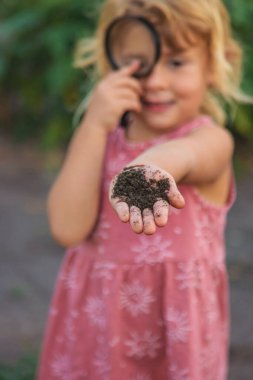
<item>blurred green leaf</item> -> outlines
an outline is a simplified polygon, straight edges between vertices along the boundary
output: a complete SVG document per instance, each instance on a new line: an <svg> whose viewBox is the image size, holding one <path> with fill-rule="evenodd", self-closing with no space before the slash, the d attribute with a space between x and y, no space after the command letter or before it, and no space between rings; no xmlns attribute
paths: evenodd
<svg viewBox="0 0 253 380"><path fill-rule="evenodd" d="M0 362L0 380L34 380L36 371L37 363L37 359L38 355L37 352L35 352L28 354L16 362L17 363L7 365L5 364L1 364Z"/></svg>
<svg viewBox="0 0 253 380"><path fill-rule="evenodd" d="M1 84L0 103L5 106L0 107L0 129L7 131L17 140L24 140L31 137L40 139L43 146L54 146L58 144L64 144L69 138L72 132L71 128L73 113L81 98L85 94L87 77L80 71L75 70L72 64L75 45L78 39L86 35L92 35L95 27L96 18L101 0L86 1L82 0L39 0L35 2L31 0L25 0L21 2L16 0L2 0L0 8L0 80Z"/></svg>
<svg viewBox="0 0 253 380"><path fill-rule="evenodd" d="M3 43L10 42L10 40L14 38L18 34L33 30L33 28L37 26L43 19L43 15L38 11L29 11L27 10L12 16L4 21L0 21L0 42Z"/></svg>

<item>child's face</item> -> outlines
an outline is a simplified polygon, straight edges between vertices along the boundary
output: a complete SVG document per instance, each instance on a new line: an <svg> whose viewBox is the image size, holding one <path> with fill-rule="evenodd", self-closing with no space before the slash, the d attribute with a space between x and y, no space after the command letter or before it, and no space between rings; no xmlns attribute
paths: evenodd
<svg viewBox="0 0 253 380"><path fill-rule="evenodd" d="M149 76L141 80L144 94L142 100L142 112L135 117L132 127L145 134L145 132L156 135L177 127L183 123L190 120L199 114L201 105L208 86L211 84L211 75L209 67L208 56L204 44L200 44L193 47L190 47L179 53L175 53L167 48L163 49L160 59Z"/></svg>

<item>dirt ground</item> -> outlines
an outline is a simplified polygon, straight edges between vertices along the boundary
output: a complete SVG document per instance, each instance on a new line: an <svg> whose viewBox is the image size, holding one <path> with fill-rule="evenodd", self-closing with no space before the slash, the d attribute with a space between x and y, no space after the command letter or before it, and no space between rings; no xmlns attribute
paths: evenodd
<svg viewBox="0 0 253 380"><path fill-rule="evenodd" d="M54 243L50 237L45 210L45 203L46 195L55 174L55 169L59 164L62 155L55 153L46 154L36 151L33 146L29 144L18 146L0 139L0 239L1 243L0 288L0 329L1 333L0 356L0 362L5 363L15 361L31 350L37 350L40 345L50 299L55 279L64 251ZM228 251L228 263L231 291L231 315L232 319L231 334L230 375L229 380L253 380L253 220L253 175L248 173L240 178L238 185L238 199L229 216L226 236Z"/></svg>

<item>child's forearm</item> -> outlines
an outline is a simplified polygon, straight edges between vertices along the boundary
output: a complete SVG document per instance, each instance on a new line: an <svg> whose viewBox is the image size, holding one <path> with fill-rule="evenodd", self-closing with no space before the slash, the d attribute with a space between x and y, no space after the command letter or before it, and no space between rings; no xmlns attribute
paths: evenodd
<svg viewBox="0 0 253 380"><path fill-rule="evenodd" d="M61 171L50 192L48 200L48 211L50 224L53 236L62 246L71 246L83 240L91 231L96 221L99 204L101 180L101 175L105 150L107 138L106 134L102 129L96 128L84 121L77 131L71 143L68 153Z"/></svg>
<svg viewBox="0 0 253 380"><path fill-rule="evenodd" d="M204 128L195 131L185 137L164 143L151 148L140 155L128 165L146 164L158 166L172 175L177 183L187 183L198 184L210 182L216 179L227 167L230 163L233 150L233 141L229 133L223 128L216 127L212 128Z"/></svg>

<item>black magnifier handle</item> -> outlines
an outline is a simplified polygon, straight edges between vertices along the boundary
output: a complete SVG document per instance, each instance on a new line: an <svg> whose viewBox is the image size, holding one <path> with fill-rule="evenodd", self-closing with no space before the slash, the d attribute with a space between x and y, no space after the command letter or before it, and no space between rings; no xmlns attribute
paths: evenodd
<svg viewBox="0 0 253 380"><path fill-rule="evenodd" d="M126 111L123 115L120 122L120 126L124 128L126 128L129 124L131 121L131 113L130 111ZM136 72L131 75L137 79L139 79L146 76L150 73L150 70L147 71L149 72L147 73L140 75L138 68ZM140 62L139 63L140 69L146 66L146 62L145 62L143 57L139 57L135 56L137 57L133 58ZM153 62L152 66L152 68L154 64Z"/></svg>
<svg viewBox="0 0 253 380"><path fill-rule="evenodd" d="M120 122L120 126L124 128L126 128L129 124L131 120L131 118L130 111L126 111L123 115Z"/></svg>

